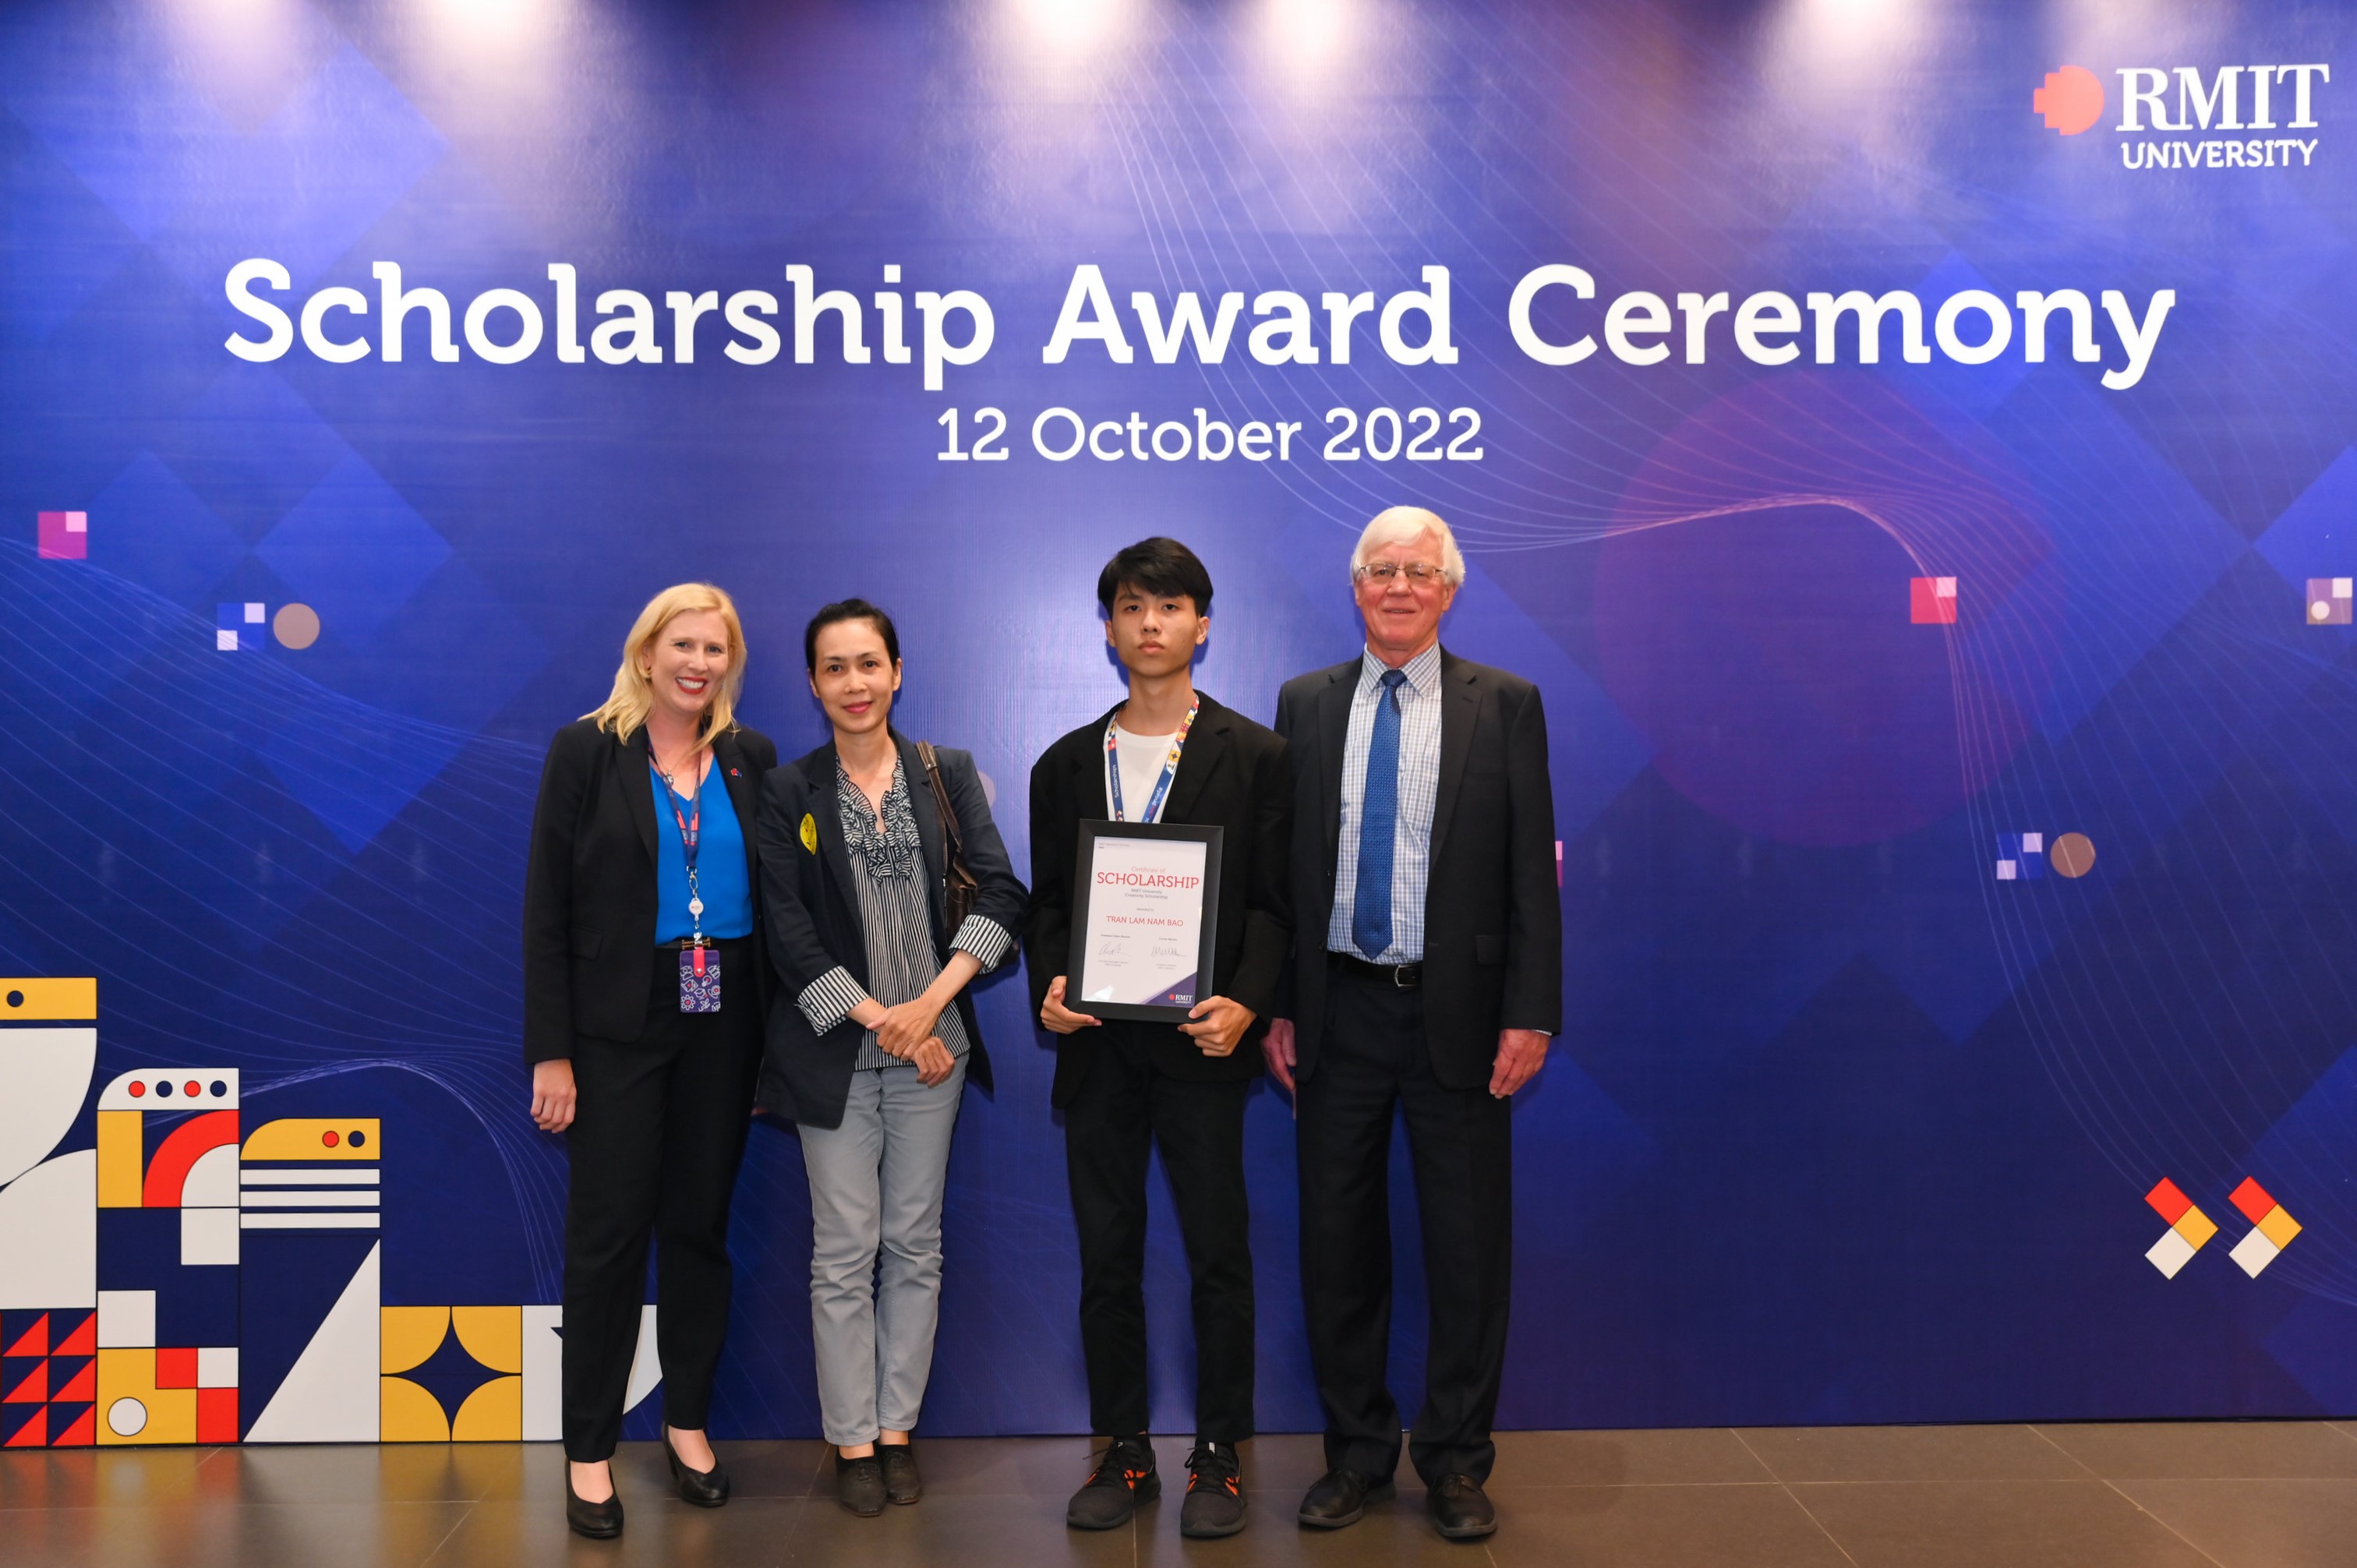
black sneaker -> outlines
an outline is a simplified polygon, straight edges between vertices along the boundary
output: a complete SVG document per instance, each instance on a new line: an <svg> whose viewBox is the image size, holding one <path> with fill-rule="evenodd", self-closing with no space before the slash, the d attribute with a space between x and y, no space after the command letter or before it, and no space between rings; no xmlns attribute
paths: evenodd
<svg viewBox="0 0 2357 1568"><path fill-rule="evenodd" d="M1241 1484L1236 1449L1231 1445L1210 1442L1198 1442L1187 1463L1191 1477L1182 1503L1180 1530L1183 1537L1213 1538L1232 1535L1243 1529L1247 1500Z"/></svg>
<svg viewBox="0 0 2357 1568"><path fill-rule="evenodd" d="M1088 1481L1073 1495L1068 1507L1067 1524L1073 1528L1092 1530L1113 1529L1130 1521L1138 1505L1158 1498L1161 1489L1151 1446L1144 1436L1114 1438L1102 1455Z"/></svg>

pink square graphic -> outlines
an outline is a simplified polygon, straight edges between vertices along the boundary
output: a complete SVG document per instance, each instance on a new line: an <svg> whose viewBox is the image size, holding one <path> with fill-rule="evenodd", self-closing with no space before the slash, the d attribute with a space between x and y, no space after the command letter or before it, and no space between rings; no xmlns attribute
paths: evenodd
<svg viewBox="0 0 2357 1568"><path fill-rule="evenodd" d="M82 560L87 558L87 513L80 511L42 511L38 514L38 558L48 560Z"/></svg>

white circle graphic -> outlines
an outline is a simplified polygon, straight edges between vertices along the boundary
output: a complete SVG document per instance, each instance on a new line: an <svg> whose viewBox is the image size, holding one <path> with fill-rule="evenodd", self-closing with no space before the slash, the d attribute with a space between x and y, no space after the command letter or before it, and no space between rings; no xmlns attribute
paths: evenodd
<svg viewBox="0 0 2357 1568"><path fill-rule="evenodd" d="M114 1401L108 1409L107 1419L110 1429L118 1436L130 1437L140 1434L147 1423L148 1412L143 1402L135 1398L125 1397Z"/></svg>

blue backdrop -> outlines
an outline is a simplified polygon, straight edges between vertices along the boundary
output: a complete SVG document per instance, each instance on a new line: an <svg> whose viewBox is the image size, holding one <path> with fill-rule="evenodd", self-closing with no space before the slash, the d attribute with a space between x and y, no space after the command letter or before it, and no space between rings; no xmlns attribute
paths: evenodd
<svg viewBox="0 0 2357 1568"><path fill-rule="evenodd" d="M983 0L942 6L164 0L10 7L0 26L0 972L98 977L93 1093L55 1147L93 1147L97 1089L134 1070L237 1069L244 1116L382 1121L382 1308L555 1301L563 1156L524 1117L516 938L526 829L547 735L602 698L630 617L663 584L708 577L737 596L752 650L743 714L792 756L824 737L798 661L801 624L822 601L866 594L900 619L907 731L974 749L1019 867L1032 757L1118 695L1092 592L1111 551L1155 532L1193 543L1218 584L1203 687L1265 720L1282 678L1355 651L1345 560L1356 527L1400 500L1448 516L1471 562L1445 642L1537 681L1548 705L1566 919L1566 1033L1516 1112L1517 1287L1502 1423L1574 1426L2357 1412L2357 838L2354 188L2342 67L2357 20L2338 6L1714 5ZM1075 1254L1041 1044L1011 972L981 992L1000 1086L969 1097L952 1168L943 1326L925 1425L939 1434L1083 1429ZM794 1139L754 1134L734 1221L740 1288L714 1425L725 1435L813 1434L806 1197ZM1288 1107L1264 1087L1248 1112L1265 1428L1318 1425L1299 1317ZM1184 1264L1159 1186L1151 1264L1159 1426L1189 1428ZM1396 1385L1420 1389L1423 1297L1404 1202ZM792 265L858 313L863 363L826 309L800 363ZM382 263L448 302L412 308L390 363ZM1873 338L1828 298L1856 289L1889 307ZM1259 420L1266 456L1205 454ZM295 1286L245 1264L245 1306ZM1370 302L1339 335L1327 295Z"/></svg>

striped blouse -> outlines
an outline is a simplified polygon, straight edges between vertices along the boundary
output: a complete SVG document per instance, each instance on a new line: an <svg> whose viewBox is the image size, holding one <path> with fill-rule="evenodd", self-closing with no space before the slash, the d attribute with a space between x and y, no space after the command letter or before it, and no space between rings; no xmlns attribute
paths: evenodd
<svg viewBox="0 0 2357 1568"><path fill-rule="evenodd" d="M855 874L853 878L866 940L870 982L864 991L846 967L839 965L805 986L796 1001L815 1031L824 1035L870 996L888 1007L916 999L942 968L934 952L928 882L905 771L898 761L884 800L882 825L868 810L867 799L839 763L836 788L841 824ZM951 946L972 953L987 972L1005 957L1014 940L999 924L977 914L965 919ZM953 1004L941 1015L936 1032L953 1058L971 1049L962 1018ZM913 1066L882 1050L873 1031L865 1032L856 1066L862 1070Z"/></svg>

